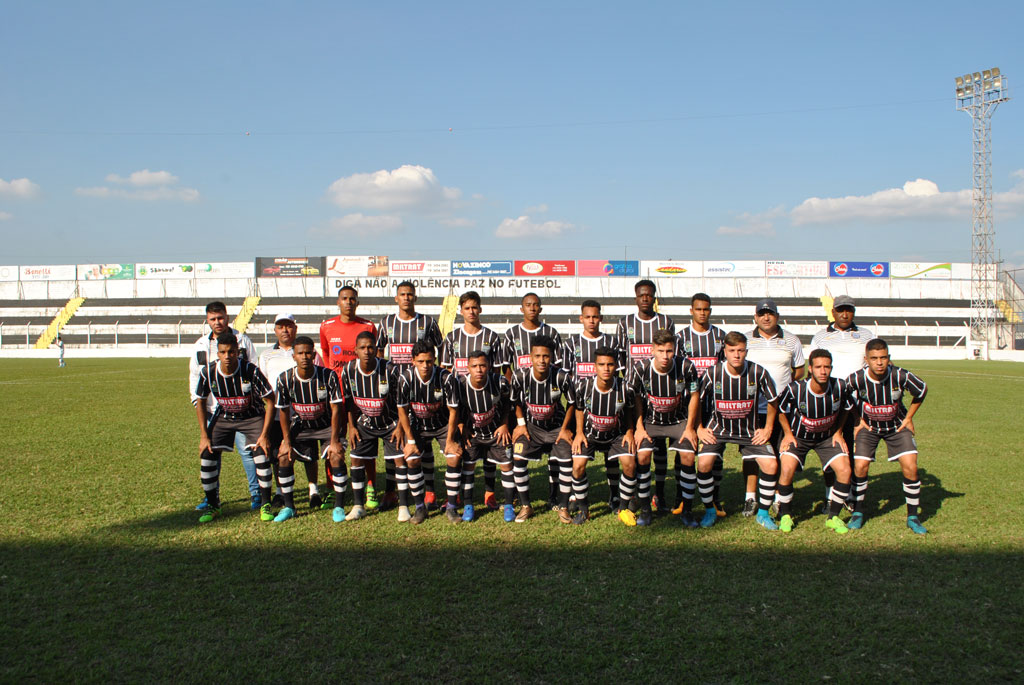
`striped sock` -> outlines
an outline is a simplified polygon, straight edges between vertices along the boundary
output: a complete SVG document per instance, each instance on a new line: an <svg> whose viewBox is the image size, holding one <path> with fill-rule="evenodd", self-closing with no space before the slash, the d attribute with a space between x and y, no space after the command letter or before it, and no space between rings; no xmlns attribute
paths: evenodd
<svg viewBox="0 0 1024 685"><path fill-rule="evenodd" d="M206 496L207 501L211 508L216 509L220 507L219 492L219 475L221 459L221 451L213 452L206 450L200 456L201 484Z"/></svg>
<svg viewBox="0 0 1024 685"><path fill-rule="evenodd" d="M776 486L778 478L778 474L767 474L760 470L758 484L758 493L759 509L768 511L774 501Z"/></svg>
<svg viewBox="0 0 1024 685"><path fill-rule="evenodd" d="M720 486L723 478L724 464L724 460L722 456L716 456L711 473L713 477L713 501L720 501Z"/></svg>
<svg viewBox="0 0 1024 685"><path fill-rule="evenodd" d="M695 464L686 465L680 463L679 478L679 487L681 494L681 498L684 505L684 511L691 511L695 492L697 485L697 474Z"/></svg>
<svg viewBox="0 0 1024 685"><path fill-rule="evenodd" d="M520 505L529 506L531 501L530 496L530 488L528 468L530 463L525 459L514 459L513 472L515 486L519 494ZM549 460L549 479L551 474L550 467L551 463ZM557 488L557 479L555 485Z"/></svg>
<svg viewBox="0 0 1024 685"><path fill-rule="evenodd" d="M568 508L572 485L572 463L568 461L560 463L559 478L559 487L558 502L560 508Z"/></svg>
<svg viewBox="0 0 1024 685"><path fill-rule="evenodd" d="M457 465L455 466L447 466L445 474L445 481L447 500L447 505L451 507L456 507L461 483L461 467Z"/></svg>
<svg viewBox="0 0 1024 685"><path fill-rule="evenodd" d="M463 505L473 505L473 496L476 461L468 459L464 457L462 465L461 483L462 493L462 501ZM487 462L485 460L485 471Z"/></svg>
<svg viewBox="0 0 1024 685"><path fill-rule="evenodd" d="M549 454L548 463L549 500L550 501L557 501L559 490L560 466L559 462L552 460Z"/></svg>
<svg viewBox="0 0 1024 685"><path fill-rule="evenodd" d="M912 480L905 477L903 479L903 488L907 509L907 516L915 516L919 515L920 501L921 483L919 479Z"/></svg>
<svg viewBox="0 0 1024 685"><path fill-rule="evenodd" d="M587 500L589 485L587 476L585 472L581 478L572 477L572 489L578 505L582 509L588 509L588 504Z"/></svg>
<svg viewBox="0 0 1024 685"><path fill-rule="evenodd" d="M713 508L714 504L714 497L716 489L714 476L712 471L697 471L697 486L702 502L706 508Z"/></svg>
<svg viewBox="0 0 1024 685"><path fill-rule="evenodd" d="M506 504L513 504L516 492L516 485L514 473L512 467L507 470L501 469L500 474Z"/></svg>
<svg viewBox="0 0 1024 685"><path fill-rule="evenodd" d="M665 495L664 490L668 467L668 457L667 452L663 452L663 441L659 439L660 444L656 446L653 458L655 477L655 484L656 492L660 499L664 499ZM640 469L638 465L638 475Z"/></svg>
<svg viewBox="0 0 1024 685"><path fill-rule="evenodd" d="M407 467L401 466L395 466L396 486L398 494L399 506L403 506L408 507L409 503L408 480L408 471Z"/></svg>
<svg viewBox="0 0 1024 685"><path fill-rule="evenodd" d="M637 484L637 479L622 473L619 479L619 489L621 506L626 507L634 495L636 490Z"/></svg>
<svg viewBox="0 0 1024 685"><path fill-rule="evenodd" d="M485 491L490 492L494 492L496 487L496 465L488 459L484 459L483 470L485 485Z"/></svg>
<svg viewBox="0 0 1024 685"><path fill-rule="evenodd" d="M618 460L608 460L606 455L605 469L609 487L609 495L610 499L620 498L619 483L621 473Z"/></svg>
<svg viewBox="0 0 1024 685"><path fill-rule="evenodd" d="M636 468L637 480L637 495L642 509L646 510L650 508L651 496L651 464L637 464Z"/></svg>
<svg viewBox="0 0 1024 685"><path fill-rule="evenodd" d="M385 471L386 477L385 492L394 492L397 488L397 477L396 468L394 460L389 459L385 459Z"/></svg>
<svg viewBox="0 0 1024 685"><path fill-rule="evenodd" d="M261 505L270 503L273 481L273 471L268 457L260 447L253 450L253 460L256 470L260 496Z"/></svg>
<svg viewBox="0 0 1024 685"><path fill-rule="evenodd" d="M831 490L826 516L829 518L840 515L846 501L850 495L850 483L834 480Z"/></svg>
<svg viewBox="0 0 1024 685"><path fill-rule="evenodd" d="M278 467L278 489L285 506L294 510L295 509L293 497L294 483L295 481L294 468L292 464Z"/></svg>
<svg viewBox="0 0 1024 685"><path fill-rule="evenodd" d="M407 467L407 473L409 492L411 494L415 507L423 506L425 489L424 484L424 470L421 464Z"/></svg>
<svg viewBox="0 0 1024 685"><path fill-rule="evenodd" d="M353 490L353 497L355 506L365 507L366 501L366 470L364 466L355 466L353 465L351 469L351 478ZM332 476L334 475L332 468Z"/></svg>
<svg viewBox="0 0 1024 685"><path fill-rule="evenodd" d="M434 472L435 474L435 460L432 448L432 445L428 445L427 453L422 456L420 464L422 471L422 476L425 483L425 487L431 491L434 491L435 487Z"/></svg>
<svg viewBox="0 0 1024 685"><path fill-rule="evenodd" d="M855 512L863 512L865 507L865 503L868 486L868 481L867 476L861 477L854 475L852 481L854 504L854 508Z"/></svg>
<svg viewBox="0 0 1024 685"><path fill-rule="evenodd" d="M335 495L334 502L334 507L339 507L343 506L343 497L348 485L348 476L345 464L342 460L338 467L329 466L328 475Z"/></svg>
<svg viewBox="0 0 1024 685"><path fill-rule="evenodd" d="M777 495L780 516L791 514L791 504L794 494L794 486L791 484L785 485L779 484Z"/></svg>

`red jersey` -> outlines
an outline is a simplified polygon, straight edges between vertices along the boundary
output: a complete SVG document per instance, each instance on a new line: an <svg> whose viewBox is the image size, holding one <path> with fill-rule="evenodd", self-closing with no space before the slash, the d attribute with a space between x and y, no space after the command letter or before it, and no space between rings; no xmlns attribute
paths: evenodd
<svg viewBox="0 0 1024 685"><path fill-rule="evenodd" d="M359 333L366 331L370 332L376 341L377 333L376 326L370 321L361 317L354 317L352 321L345 323L340 321L340 317L336 316L321 323L319 335L324 365L339 374L346 363L356 358L354 350L356 339Z"/></svg>

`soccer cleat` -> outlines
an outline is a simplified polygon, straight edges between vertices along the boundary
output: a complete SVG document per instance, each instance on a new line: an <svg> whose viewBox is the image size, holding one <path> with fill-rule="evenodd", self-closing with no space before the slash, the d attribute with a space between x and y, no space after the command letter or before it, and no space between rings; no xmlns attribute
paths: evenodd
<svg viewBox="0 0 1024 685"><path fill-rule="evenodd" d="M289 507L283 507L273 519L273 521L278 523L287 521L295 516L295 510Z"/></svg>
<svg viewBox="0 0 1024 685"><path fill-rule="evenodd" d="M196 505L195 510L199 511L203 511L208 510L210 506L208 501L205 495L202 501Z"/></svg>
<svg viewBox="0 0 1024 685"><path fill-rule="evenodd" d="M366 511L363 506L358 505L354 505L345 518L346 521L352 521L361 519L366 516Z"/></svg>
<svg viewBox="0 0 1024 685"><path fill-rule="evenodd" d="M467 503L463 509L463 513L461 518L463 522L473 522L475 517L474 505Z"/></svg>
<svg viewBox="0 0 1024 685"><path fill-rule="evenodd" d="M770 516L774 517L778 516L779 510L778 506L778 502L773 502L769 510Z"/></svg>
<svg viewBox="0 0 1024 685"><path fill-rule="evenodd" d="M261 507L261 497L257 494L255 495L251 495L250 502L250 509L253 511L259 510Z"/></svg>
<svg viewBox="0 0 1024 685"><path fill-rule="evenodd" d="M636 515L627 508L619 509L618 515L618 519L627 526L633 527L637 525L637 520Z"/></svg>
<svg viewBox="0 0 1024 685"><path fill-rule="evenodd" d="M794 524L792 517L788 513L780 518L778 525L780 531L787 532L791 532L793 528Z"/></svg>
<svg viewBox="0 0 1024 685"><path fill-rule="evenodd" d="M275 517L274 516L271 510L271 505L269 502L260 506L260 520L266 522L273 521Z"/></svg>
<svg viewBox="0 0 1024 685"><path fill-rule="evenodd" d="M927 530L921 523L917 516L909 516L907 519L907 527L911 529L916 534L923 535L927 534Z"/></svg>
<svg viewBox="0 0 1024 685"><path fill-rule="evenodd" d="M726 517L727 514L723 502L714 502L714 505L717 517L722 518Z"/></svg>
<svg viewBox="0 0 1024 685"><path fill-rule="evenodd" d="M320 508L322 510L330 509L334 508L334 492L328 492L327 494L322 496L322 502Z"/></svg>
<svg viewBox="0 0 1024 685"><path fill-rule="evenodd" d="M572 517L569 512L568 508L558 508L558 514L559 522L563 524L572 524Z"/></svg>
<svg viewBox="0 0 1024 685"><path fill-rule="evenodd" d="M438 508L438 503L436 495L433 491L427 490L424 494L424 503L428 510L433 510Z"/></svg>
<svg viewBox="0 0 1024 685"><path fill-rule="evenodd" d="M757 523L767 530L774 531L780 528L772 518L768 510L759 509L755 519Z"/></svg>
<svg viewBox="0 0 1024 685"><path fill-rule="evenodd" d="M318 493L312 494L309 499L309 509L318 509L322 507L323 501L322 497Z"/></svg>
<svg viewBox="0 0 1024 685"><path fill-rule="evenodd" d="M342 522L346 520L346 513L344 507L338 506L333 508L332 515L332 520L337 523Z"/></svg>
<svg viewBox="0 0 1024 685"><path fill-rule="evenodd" d="M551 511L558 512L559 506L557 499L550 499L547 504Z"/></svg>
<svg viewBox="0 0 1024 685"><path fill-rule="evenodd" d="M840 535L848 533L849 529L843 521L838 516L834 516L826 520L826 527L830 528Z"/></svg>
<svg viewBox="0 0 1024 685"><path fill-rule="evenodd" d="M415 510L413 514L411 519L411 523L418 525L424 522L427 518L428 514L426 505L420 505L415 507Z"/></svg>
<svg viewBox="0 0 1024 685"><path fill-rule="evenodd" d="M746 499L743 507L742 514L745 517L750 517L755 515L758 511L757 502L753 499Z"/></svg>
<svg viewBox="0 0 1024 685"><path fill-rule="evenodd" d="M680 499L678 505L672 509L672 515L679 515L683 514L685 507L685 501L682 499Z"/></svg>
<svg viewBox="0 0 1024 685"><path fill-rule="evenodd" d="M365 490L366 502L365 506L367 510L372 511L378 508L380 504L374 485L371 483L367 482Z"/></svg>
<svg viewBox="0 0 1024 685"><path fill-rule="evenodd" d="M573 517L571 522L576 525L581 525L585 523L589 518L589 512L587 508L581 507Z"/></svg>
<svg viewBox="0 0 1024 685"><path fill-rule="evenodd" d="M709 509L705 509L705 511L699 525L703 528L710 528L715 524L718 518L717 510L713 508Z"/></svg>
<svg viewBox="0 0 1024 685"><path fill-rule="evenodd" d="M523 505L517 515L516 514L515 521L517 523L523 523L532 517L533 513L532 507L529 505Z"/></svg>
<svg viewBox="0 0 1024 685"><path fill-rule="evenodd" d="M391 509L397 506L399 501L397 491L386 491L380 505L381 510L384 511Z"/></svg>
<svg viewBox="0 0 1024 685"><path fill-rule="evenodd" d="M272 506L279 508L284 506L284 501L283 497L281 493L273 494L271 501Z"/></svg>
<svg viewBox="0 0 1024 685"><path fill-rule="evenodd" d="M199 523L208 523L214 520L221 513L221 509L208 506L201 515L198 520Z"/></svg>
<svg viewBox="0 0 1024 685"><path fill-rule="evenodd" d="M696 528L700 525L694 518L690 511L683 511L680 517L680 521L685 528Z"/></svg>
<svg viewBox="0 0 1024 685"><path fill-rule="evenodd" d="M864 524L865 518L864 514L861 512L854 512L846 523L846 527L851 530L858 530L862 528Z"/></svg>
<svg viewBox="0 0 1024 685"><path fill-rule="evenodd" d="M647 510L642 510L636 517L636 526L649 526L651 523L651 512Z"/></svg>
<svg viewBox="0 0 1024 685"><path fill-rule="evenodd" d="M398 507L397 522L407 522L411 520L411 513L407 505Z"/></svg>
<svg viewBox="0 0 1024 685"><path fill-rule="evenodd" d="M502 506L503 512L503 518L504 522L509 523L515 521L515 513L514 508L512 504L506 504Z"/></svg>
<svg viewBox="0 0 1024 685"><path fill-rule="evenodd" d="M484 500L484 505L489 509L493 510L497 510L499 507L495 493L493 491L489 491L485 493Z"/></svg>
<svg viewBox="0 0 1024 685"><path fill-rule="evenodd" d="M460 517L455 507L451 506L445 506L445 513L447 520L451 523L460 523L462 519Z"/></svg>

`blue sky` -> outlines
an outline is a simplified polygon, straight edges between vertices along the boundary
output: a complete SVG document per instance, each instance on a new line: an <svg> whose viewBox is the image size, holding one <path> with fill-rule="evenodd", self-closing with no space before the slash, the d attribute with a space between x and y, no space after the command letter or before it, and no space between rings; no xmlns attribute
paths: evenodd
<svg viewBox="0 0 1024 685"><path fill-rule="evenodd" d="M953 77L998 65L1013 85L1024 82L1020 3L987 3L982 18L961 3L621 3L594 7L594 3L126 3L8 4L0 34L0 218L4 263L57 263L102 261L246 260L257 255L383 254L432 258L772 258L970 261L971 119L953 108ZM993 119L993 177L997 246L1009 262L1024 264L1024 101L1002 104Z"/></svg>

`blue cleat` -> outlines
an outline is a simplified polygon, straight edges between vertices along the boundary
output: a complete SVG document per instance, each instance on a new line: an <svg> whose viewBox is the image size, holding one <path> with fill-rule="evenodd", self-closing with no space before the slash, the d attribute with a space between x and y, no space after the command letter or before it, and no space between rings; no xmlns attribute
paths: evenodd
<svg viewBox="0 0 1024 685"><path fill-rule="evenodd" d="M295 510L289 507L283 507L273 519L273 522L284 522L294 517L296 512Z"/></svg>
<svg viewBox="0 0 1024 685"><path fill-rule="evenodd" d="M514 508L512 504L504 504L503 507L503 518L504 522L509 523L513 522L515 519L515 513Z"/></svg>
<svg viewBox="0 0 1024 685"><path fill-rule="evenodd" d="M700 525L694 518L690 511L684 511L680 516L680 520L682 524L685 528L696 528Z"/></svg>
<svg viewBox="0 0 1024 685"><path fill-rule="evenodd" d="M861 529L864 523L865 517L862 512L854 512L846 524L847 528L851 530L857 530Z"/></svg>
<svg viewBox="0 0 1024 685"><path fill-rule="evenodd" d="M475 515L474 506L467 503L464 507L462 517L462 522L470 522L474 521Z"/></svg>
<svg viewBox="0 0 1024 685"><path fill-rule="evenodd" d="M254 511L260 510L261 506L261 499L259 495L251 495L250 504L250 509Z"/></svg>
<svg viewBox="0 0 1024 685"><path fill-rule="evenodd" d="M210 507L207 497L206 499L205 495L202 501L196 505L195 510L200 511L205 511L210 508Z"/></svg>
<svg viewBox="0 0 1024 685"><path fill-rule="evenodd" d="M772 518L768 510L763 509L759 509L755 520L760 525L767 530L778 530L778 526Z"/></svg>
<svg viewBox="0 0 1024 685"><path fill-rule="evenodd" d="M649 526L651 523L651 512L646 510L641 510L636 516L636 526Z"/></svg>
<svg viewBox="0 0 1024 685"><path fill-rule="evenodd" d="M346 512L343 506L338 506L333 508L332 515L332 520L337 523L342 522L346 520Z"/></svg>
<svg viewBox="0 0 1024 685"><path fill-rule="evenodd" d="M907 519L907 527L911 529L915 534L923 535L927 534L927 529L922 525L917 516L909 516Z"/></svg>
<svg viewBox="0 0 1024 685"><path fill-rule="evenodd" d="M718 517L716 509L712 507L705 510L704 514L699 525L703 528L711 528L716 522Z"/></svg>

